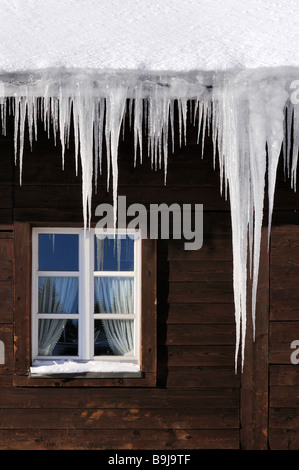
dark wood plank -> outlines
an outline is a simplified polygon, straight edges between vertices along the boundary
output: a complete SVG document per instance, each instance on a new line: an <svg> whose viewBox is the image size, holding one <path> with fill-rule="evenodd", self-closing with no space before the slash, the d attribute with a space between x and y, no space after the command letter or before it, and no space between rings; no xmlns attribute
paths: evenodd
<svg viewBox="0 0 299 470"><path fill-rule="evenodd" d="M132 204L137 203L142 204L149 210L154 203L160 205L162 201L169 206L173 203L182 204L190 204L194 206L196 204L203 204L205 210L229 210L228 202L219 196L215 198L216 188L197 187L175 188L167 186L143 188L140 192L140 186L118 186L118 195L126 196L126 201L127 207ZM14 208L59 208L59 202L63 201L64 209L68 209L77 210L82 204L82 187L80 183L76 185L67 184L63 185L50 184L52 185L23 185L14 187ZM106 186L98 186L97 191L92 193L93 215L97 205L104 203L113 204L113 194L112 189L108 192ZM0 207L4 208L11 207L11 196L9 187L4 187L0 192Z"/></svg>
<svg viewBox="0 0 299 470"><path fill-rule="evenodd" d="M270 321L299 321L299 307L297 299L288 299L280 300L271 298L271 302L270 309Z"/></svg>
<svg viewBox="0 0 299 470"><path fill-rule="evenodd" d="M185 388L187 389L197 387L224 387L235 388L240 386L240 374L235 374L234 365L233 363L231 367L189 367L185 366L181 367L168 367L167 384L166 384L168 388Z"/></svg>
<svg viewBox="0 0 299 470"><path fill-rule="evenodd" d="M12 231L13 225L13 211L12 207L8 209L4 209L0 208L0 230L8 232L8 231Z"/></svg>
<svg viewBox="0 0 299 470"><path fill-rule="evenodd" d="M271 319L276 321L280 320L284 321L289 320L299 320L298 299L298 290L299 270L296 255L299 245L299 226L295 232L294 226L288 227L289 231L275 230L271 240L271 261L270 280L271 284L270 297L270 306Z"/></svg>
<svg viewBox="0 0 299 470"><path fill-rule="evenodd" d="M0 280L0 322L3 323L12 323L13 319L13 284L12 279L8 279L10 280Z"/></svg>
<svg viewBox="0 0 299 470"><path fill-rule="evenodd" d="M123 431L115 429L110 431L108 430L61 430L58 432L55 430L26 430L0 430L0 448L4 450L73 450L74 448L78 450L96 450L127 449L134 450L151 449L163 450L194 449L239 449L239 431L235 429L210 430L182 429L179 430L162 430L158 429L146 430L140 429Z"/></svg>
<svg viewBox="0 0 299 470"><path fill-rule="evenodd" d="M282 232L299 231L299 215L298 211L290 210L277 210L276 207L273 213L271 235L277 232Z"/></svg>
<svg viewBox="0 0 299 470"><path fill-rule="evenodd" d="M232 265L232 261L209 261L205 260L189 261L180 260L176 261L171 261L163 260L159 262L159 275L158 277L160 281L167 281L171 282L178 281L182 282L187 281L203 282L207 281L218 282L227 282L227 280L232 279L232 273L233 269Z"/></svg>
<svg viewBox="0 0 299 470"><path fill-rule="evenodd" d="M291 348L291 343L295 340L299 340L299 322L294 321L292 322L270 322L270 335L269 358L269 362L275 364L291 364L291 360L290 357L293 351Z"/></svg>
<svg viewBox="0 0 299 470"><path fill-rule="evenodd" d="M293 283L297 282L295 280L299 278L299 266L290 263L286 264L283 259L280 265L271 264L270 274L271 278L271 288L275 289L279 286L284 287L288 284L293 282ZM283 247L282 250L283 253Z"/></svg>
<svg viewBox="0 0 299 470"><path fill-rule="evenodd" d="M145 374L150 373L155 376L157 369L157 307L157 246L155 240L147 239L142 241L142 320L141 343L141 367ZM147 383L143 380L143 387Z"/></svg>
<svg viewBox="0 0 299 470"><path fill-rule="evenodd" d="M10 209L14 206L12 206L13 202L12 191L12 186L8 184L1 184L0 187L0 208L3 209Z"/></svg>
<svg viewBox="0 0 299 470"><path fill-rule="evenodd" d="M124 387L139 388L143 386L150 387L156 387L157 375L155 372L147 372L141 377L103 377L93 378L80 376L80 377L48 377L41 377L37 378L29 377L27 371L23 374L13 376L13 385L21 387L34 387L38 388L45 387L97 387L105 387L109 388L118 387Z"/></svg>
<svg viewBox="0 0 299 470"><path fill-rule="evenodd" d="M38 226L43 226L47 227L50 225L59 227L60 226L79 227L83 228L84 224L83 220L82 205L79 211L74 211L72 207L65 207L63 204L59 207L53 208L49 206L47 209L43 208L14 208L13 213L13 218L19 222L26 223L32 223ZM94 224L95 222L94 218L93 220Z"/></svg>
<svg viewBox="0 0 299 470"><path fill-rule="evenodd" d="M234 314L234 303L229 303L215 302L214 299L209 302L185 303L174 303L168 304L158 303L158 321L161 323L167 322L167 324L171 324L182 323L186 324L193 323L191 324L212 323L232 323L235 321Z"/></svg>
<svg viewBox="0 0 299 470"><path fill-rule="evenodd" d="M288 364L290 365L270 365L269 369L270 373L269 378L270 382L270 386L299 386L299 369L298 365Z"/></svg>
<svg viewBox="0 0 299 470"><path fill-rule="evenodd" d="M67 151L65 155L64 171L62 165L61 153L59 149L54 147L50 147L50 143L44 142L43 145L34 146L33 152L25 151L23 162L23 185L33 185L52 184L55 176L55 183L60 185L67 184L80 184L82 176L81 165L79 160L78 173L76 176L74 153ZM176 150L175 154L169 157L168 164L167 185L179 187L198 186L215 187L220 198L219 171L214 169L212 159L208 156L204 159L198 158L198 146L190 146ZM119 181L120 185L134 186L139 185L145 188L150 187L160 187L164 186L164 169L152 170L149 158L144 157L142 165L138 161L135 167L132 151L132 145L121 142L119 148L118 156L119 168ZM98 181L99 185L106 185L107 175L105 156L104 156L102 175L98 174ZM19 175L17 171L15 178L15 185L19 185Z"/></svg>
<svg viewBox="0 0 299 470"><path fill-rule="evenodd" d="M15 285L14 312L15 316L14 327L14 348L15 370L18 374L25 374L29 371L31 354L30 328L31 306L31 235L30 224L16 221L14 225L15 235L15 242L14 246L15 254Z"/></svg>
<svg viewBox="0 0 299 470"><path fill-rule="evenodd" d="M235 349L235 345L221 345L217 344L209 345L200 345L169 346L165 349L159 348L159 361L165 365L168 364L169 367L180 366L213 366L217 367L226 366L230 366L234 363Z"/></svg>
<svg viewBox="0 0 299 470"><path fill-rule="evenodd" d="M269 403L271 407L275 407L279 408L286 407L292 407L299 408L299 386L271 386L270 391L270 399Z"/></svg>
<svg viewBox="0 0 299 470"><path fill-rule="evenodd" d="M182 260L186 261L190 260L195 261L195 260L204 261L202 260L211 261L215 260L226 261L232 261L232 243L231 234L227 233L225 234L219 233L207 233L204 229L203 236L203 246L198 250L185 250L183 240L171 240L163 245L162 241L159 244L160 248L159 253L167 252L167 260Z"/></svg>
<svg viewBox="0 0 299 470"><path fill-rule="evenodd" d="M6 239L13 239L13 228L11 224L7 225L8 224L1 224L0 227L0 238L1 240ZM1 210L0 212L1 214Z"/></svg>
<svg viewBox="0 0 299 470"><path fill-rule="evenodd" d="M165 409L156 408L130 409L71 409L58 410L38 409L0 409L0 415L1 429L53 429L57 430L64 429L102 429L151 429L154 427L158 429L179 429L183 428L194 429L217 429L219 428L230 429L239 427L239 413L237 408L202 408L198 406L193 409L188 408L174 409L169 408Z"/></svg>
<svg viewBox="0 0 299 470"><path fill-rule="evenodd" d="M187 282L173 282L169 283L160 281L158 288L159 298L161 302L174 303L188 303L209 302L215 302L215 300L224 303L233 303L233 289L232 282L215 282L209 281L197 282L193 281Z"/></svg>
<svg viewBox="0 0 299 470"><path fill-rule="evenodd" d="M293 429L298 430L299 410L298 408L292 408L294 407L288 408L285 407L281 408L275 408L271 407L269 411L269 428L284 429Z"/></svg>
<svg viewBox="0 0 299 470"><path fill-rule="evenodd" d="M161 409L171 408L182 409L189 407L193 409L198 406L205 408L238 408L239 404L239 390L232 388L204 388L185 390L175 389L177 390L140 388L135 390L123 389L84 388L45 388L37 390L29 388L24 388L12 387L1 391L0 398L0 408L5 409L23 408L34 409L76 409L84 407L86 409L96 408L105 409L126 409L157 408L157 403Z"/></svg>
<svg viewBox="0 0 299 470"><path fill-rule="evenodd" d="M13 242L12 238L6 238L8 234L7 232L2 232L2 235L5 235L5 238L0 237L0 281L4 281L12 279L13 273Z"/></svg>
<svg viewBox="0 0 299 470"><path fill-rule="evenodd" d="M299 438L298 434L296 430L284 429L269 429L269 442L270 450L299 450Z"/></svg>
<svg viewBox="0 0 299 470"><path fill-rule="evenodd" d="M215 345L219 344L224 345L235 345L235 324L202 324L198 325L188 324L181 324L175 325L171 324L167 326L165 342L168 345L183 345L187 346L194 345ZM159 344L164 344L164 336L159 332L158 340Z"/></svg>
<svg viewBox="0 0 299 470"><path fill-rule="evenodd" d="M1 136L1 142L0 144L1 148L0 171L0 182L1 186L6 185L12 185L14 166L13 144L13 140L11 140L8 136L6 137Z"/></svg>
<svg viewBox="0 0 299 470"><path fill-rule="evenodd" d="M32 151L28 148L24 149L23 161L22 186L33 185L38 185L57 184L65 185L70 184L81 184L82 173L80 163L78 169L78 175L76 175L75 166L75 154L69 150L66 150L64 164L64 169L62 169L61 146L60 148L59 143L56 147L51 139L43 139L42 138L34 142ZM19 185L19 171L16 171L14 177L14 183L16 187Z"/></svg>
<svg viewBox="0 0 299 470"><path fill-rule="evenodd" d="M42 208L35 207L25 208L27 207L20 208L14 207L14 219L20 222L31 222L37 224L46 225L50 223L56 223L58 227L61 224L72 226L83 226L82 213L81 208L79 213L74 212L70 206L67 207L63 206L53 208L49 205L46 210ZM225 212L221 211L210 212L204 207L203 219L204 229L204 238L208 240L208 239L213 237L213 234L218 234L218 238L221 239L220 234L224 235L231 247L231 237L227 235L231 232L230 223L230 216L228 211ZM167 255L167 246L168 242L164 240L158 240L158 249L159 257ZM92 212L92 218L91 223L93 227L98 221L98 220ZM177 259L185 260L184 256ZM182 241L182 248L185 252L183 245L184 241ZM232 253L229 259L232 262ZM100 200L103 194L99 194ZM217 258L221 259L220 254ZM79 202L79 196L77 195L78 200Z"/></svg>
<svg viewBox="0 0 299 470"><path fill-rule="evenodd" d="M82 190L80 185L70 185L60 186L56 185L30 186L25 186L15 186L14 191L14 208L24 208L28 209L35 208L43 208L44 212L48 208L54 209L63 206L63 210L82 211Z"/></svg>
<svg viewBox="0 0 299 470"><path fill-rule="evenodd" d="M299 231L294 230L290 231L279 232L274 230L271 235L271 264L277 266L298 266L299 262L298 247L299 249Z"/></svg>
<svg viewBox="0 0 299 470"><path fill-rule="evenodd" d="M0 374L0 389L2 394L4 391L4 389L8 388L10 391L13 385L13 377L12 373L7 374L7 373L4 375Z"/></svg>
<svg viewBox="0 0 299 470"><path fill-rule="evenodd" d="M290 187L291 186L286 184L284 187L281 187L277 186L275 193L275 208L278 210L287 210L291 209L295 210L299 208L299 200L298 193L294 192L294 190Z"/></svg>

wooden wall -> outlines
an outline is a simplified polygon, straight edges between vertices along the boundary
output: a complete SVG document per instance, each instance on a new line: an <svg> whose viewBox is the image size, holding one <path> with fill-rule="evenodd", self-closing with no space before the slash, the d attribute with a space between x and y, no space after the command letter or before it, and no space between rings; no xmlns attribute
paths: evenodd
<svg viewBox="0 0 299 470"><path fill-rule="evenodd" d="M298 365L291 362L291 354L295 351L291 346L292 342L299 339L299 304L298 300L299 264L299 225L287 225L276 226L272 234L271 253L270 284L270 345L269 356L270 404L269 415L270 443L271 447L281 449L299 449L298 430L298 422L299 410L298 391L299 369ZM297 213L288 213L289 222L298 218Z"/></svg>
<svg viewBox="0 0 299 470"><path fill-rule="evenodd" d="M262 311L256 346L247 340L247 363L243 374L234 371L235 330L232 281L232 255L229 205L219 193L219 172L213 169L211 143L207 141L204 160L200 156L201 147L196 144L196 129L189 127L188 146L179 148L177 141L175 154L169 157L167 187L163 181L163 171L153 171L145 155L143 165L133 166L132 139L130 133L120 147L119 163L120 173L119 195L127 195L127 203L202 203L204 208L204 237L202 249L195 251L185 251L181 240L158 240L158 305L157 342L158 362L157 385L153 388L39 387L18 387L12 385L13 370L14 288L14 221L70 222L82 220L80 175L75 177L72 147L66 154L65 171L61 170L60 148L41 133L31 152L26 142L22 187L19 183L18 168L13 165L13 138L11 129L0 141L0 338L5 344L5 364L0 366L0 449L212 449L267 448L269 443L272 448L291 446L299 448L296 438L297 388L299 381L296 366L289 363L289 344L283 345L299 330L296 256L299 240L296 236L299 225L293 211L299 200L282 180L276 201L277 210L281 217L275 220L276 228L272 239L270 258L267 253L264 234L262 256L266 267L263 271L258 295ZM111 191L107 194L104 174L93 202L93 209L101 202L112 202ZM288 214L292 215L293 224L288 223ZM290 252L289 257L285 255L286 244ZM268 422L271 436L268 440Z"/></svg>

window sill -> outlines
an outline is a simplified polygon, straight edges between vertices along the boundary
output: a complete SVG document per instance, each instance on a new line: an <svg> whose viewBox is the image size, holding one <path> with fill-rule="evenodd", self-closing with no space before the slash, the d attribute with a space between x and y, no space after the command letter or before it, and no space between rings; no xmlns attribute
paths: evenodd
<svg viewBox="0 0 299 470"><path fill-rule="evenodd" d="M77 362L68 360L66 361L60 360L62 361L36 361L30 369L29 377L36 378L43 378L47 377L58 378L77 378L81 377L92 378L106 378L142 377L142 373L139 365L131 363L121 362L99 361Z"/></svg>

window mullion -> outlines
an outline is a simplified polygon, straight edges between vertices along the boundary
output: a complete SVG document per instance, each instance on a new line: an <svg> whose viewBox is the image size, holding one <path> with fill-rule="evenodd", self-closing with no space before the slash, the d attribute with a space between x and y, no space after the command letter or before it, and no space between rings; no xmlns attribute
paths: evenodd
<svg viewBox="0 0 299 470"><path fill-rule="evenodd" d="M134 278L136 275L137 274L133 271L94 271L94 276L97 277L130 277Z"/></svg>
<svg viewBox="0 0 299 470"><path fill-rule="evenodd" d="M90 355L90 276L90 235L89 231L83 232L82 230L80 241L80 293L79 297L80 313L79 328L80 346L80 359L89 360L91 356Z"/></svg>
<svg viewBox="0 0 299 470"><path fill-rule="evenodd" d="M115 313L97 313L93 315L94 319L98 319L114 320L118 319L119 320L128 320L126 319L134 320L136 319L136 315L134 313L130 314L126 314L120 313L121 314Z"/></svg>
<svg viewBox="0 0 299 470"><path fill-rule="evenodd" d="M38 271L38 275L41 277L78 277L78 272L76 271Z"/></svg>

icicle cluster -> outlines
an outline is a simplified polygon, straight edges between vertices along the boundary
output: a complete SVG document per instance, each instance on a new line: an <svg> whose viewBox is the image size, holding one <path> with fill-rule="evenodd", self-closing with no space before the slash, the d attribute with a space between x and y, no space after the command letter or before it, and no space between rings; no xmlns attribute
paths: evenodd
<svg viewBox="0 0 299 470"><path fill-rule="evenodd" d="M69 72L34 74L26 76L3 76L0 85L0 102L3 133L6 128L5 119L8 105L12 108L15 121L15 154L20 166L20 183L22 175L22 161L26 118L28 126L30 143L37 137L37 121L41 119L49 133L52 126L55 137L59 135L62 147L62 163L69 140L71 121L74 129L76 168L77 173L79 158L82 166L82 192L84 227L90 223L93 184L102 168L102 145L105 140L108 174L107 187L112 182L115 223L118 176L118 144L128 102L135 142L134 149L135 163L138 154L142 162L142 139L145 134L148 140L148 152L153 168L164 167L165 179L167 174L168 138L170 132L174 143L174 110L177 103L180 141L186 141L187 111L190 102L195 103L193 114L198 123L198 135L204 139L207 129L211 130L214 146L214 165L218 153L221 179L220 186L225 197L229 196L231 211L233 258L233 279L236 326L236 369L240 348L243 368L246 329L247 287L248 274L252 277L252 318L255 325L255 311L266 176L268 178L269 220L270 233L277 165L282 148L287 175L291 177L292 186L296 189L296 174L299 143L299 117L296 100L291 99L296 70L274 74L270 71L242 72L218 75L193 73L156 75L131 73L108 73L83 75Z"/></svg>

